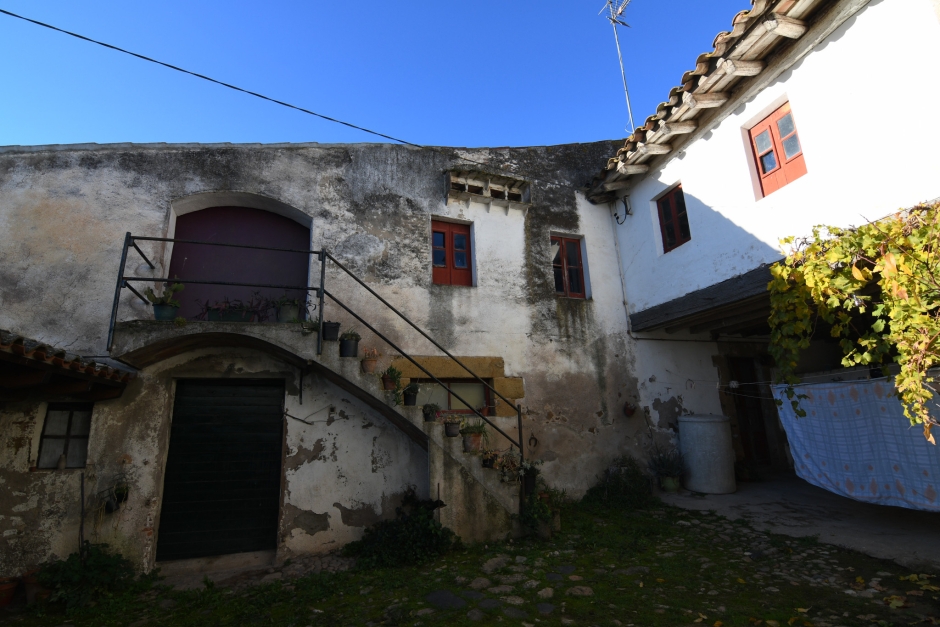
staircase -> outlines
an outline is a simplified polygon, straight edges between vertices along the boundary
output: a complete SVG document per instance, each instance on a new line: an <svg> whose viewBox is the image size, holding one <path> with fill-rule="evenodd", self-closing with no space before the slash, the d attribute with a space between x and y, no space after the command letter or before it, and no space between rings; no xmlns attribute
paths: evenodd
<svg viewBox="0 0 940 627"><path fill-rule="evenodd" d="M135 241L176 241L171 239L135 237L128 233L125 240L109 329L109 349L112 357L141 368L178 353L208 346L234 345L267 351L298 367L302 373L315 372L361 400L389 420L429 453L429 497L444 501L446 507L437 510L440 522L452 529L466 541L484 541L502 538L518 529L512 517L523 505L521 483L502 483L496 471L484 469L479 456L464 453L461 438L445 438L443 424L424 421L420 407L404 407L394 405L394 393L383 390L378 376L362 373L359 358L340 358L335 344L323 340L322 329L314 336L305 336L300 324L195 321L180 327L170 323L139 320L117 323L121 292L126 288L146 302L130 282L137 280L159 285L169 279L129 276L124 275L128 252L136 250L153 269L153 264L143 255ZM325 251L308 251L320 259L320 286L276 286L285 289L302 289L316 294L321 318L327 299L350 315L431 380L441 384L437 377L324 287L328 262L347 275L385 307L392 311L463 371L487 387L492 395L512 407L516 415L517 433L513 438L486 416L474 410L475 415L523 454L521 409L480 377ZM228 282L227 284L262 288L267 286ZM183 279L173 278L173 282L188 283ZM464 402L455 392L451 395Z"/></svg>

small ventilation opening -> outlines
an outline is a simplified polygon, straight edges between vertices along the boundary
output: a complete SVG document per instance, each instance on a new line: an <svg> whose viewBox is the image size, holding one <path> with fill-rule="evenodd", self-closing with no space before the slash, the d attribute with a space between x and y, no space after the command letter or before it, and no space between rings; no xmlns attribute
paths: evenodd
<svg viewBox="0 0 940 627"><path fill-rule="evenodd" d="M483 195L483 186L467 185L467 191L470 193L479 195Z"/></svg>
<svg viewBox="0 0 940 627"><path fill-rule="evenodd" d="M450 185L452 190L460 192L462 192L466 191L466 185L462 183L456 181L452 181Z"/></svg>
<svg viewBox="0 0 940 627"><path fill-rule="evenodd" d="M491 197L495 199L506 200L506 192L503 190L499 190L491 188Z"/></svg>
<svg viewBox="0 0 940 627"><path fill-rule="evenodd" d="M508 200L518 202L522 202L522 194L519 192L508 192Z"/></svg>

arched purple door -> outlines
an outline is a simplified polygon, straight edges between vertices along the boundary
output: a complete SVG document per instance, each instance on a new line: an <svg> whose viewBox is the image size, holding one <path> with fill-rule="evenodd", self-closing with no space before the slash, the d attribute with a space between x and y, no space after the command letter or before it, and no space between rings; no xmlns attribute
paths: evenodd
<svg viewBox="0 0 940 627"><path fill-rule="evenodd" d="M309 258L306 254L176 243L171 258L169 276L182 279L307 287ZM263 210L241 207L214 207L178 216L174 239L282 248L307 251L310 246L310 229L288 218ZM265 288L188 284L177 296L181 304L179 315L186 318L195 318L208 306L227 300L247 302L257 296L273 300L286 295L305 301L306 291Z"/></svg>

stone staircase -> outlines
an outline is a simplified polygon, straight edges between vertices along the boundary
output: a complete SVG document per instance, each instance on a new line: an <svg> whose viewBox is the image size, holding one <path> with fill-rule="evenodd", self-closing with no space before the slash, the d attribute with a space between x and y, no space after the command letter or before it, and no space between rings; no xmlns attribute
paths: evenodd
<svg viewBox="0 0 940 627"><path fill-rule="evenodd" d="M270 353L296 366L306 373L315 372L367 404L428 450L430 498L442 500L447 506L438 510L440 523L454 530L466 542L496 540L518 532L518 525L511 516L519 511L520 483L501 483L498 472L483 468L481 457L463 452L462 438L445 437L443 425L437 422L425 422L420 407L395 406L393 393L384 390L378 375L361 373L360 358L339 358L338 342L324 342L322 355L316 355L316 335L304 335L298 324L215 322L190 322L180 328L169 322L138 320L118 323L115 328L112 356L139 369L181 353L200 348L232 346L256 349ZM515 430L515 419L493 418L507 433Z"/></svg>

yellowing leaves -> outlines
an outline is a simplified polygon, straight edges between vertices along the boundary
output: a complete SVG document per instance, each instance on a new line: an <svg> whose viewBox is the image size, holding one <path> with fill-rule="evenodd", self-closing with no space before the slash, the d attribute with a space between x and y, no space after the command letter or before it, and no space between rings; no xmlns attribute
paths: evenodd
<svg viewBox="0 0 940 627"><path fill-rule="evenodd" d="M940 365L940 285L940 203L912 208L857 228L815 227L810 237L789 239L789 255L772 269L773 279L768 286L771 303L769 350L779 368L778 380L795 386L800 353L809 347L814 331L824 324L838 341L845 366L896 362L901 368L894 382L906 416L914 424L922 424L927 441L935 444L929 407L933 395L926 379L927 370ZM797 415L805 415L797 399L790 398Z"/></svg>

